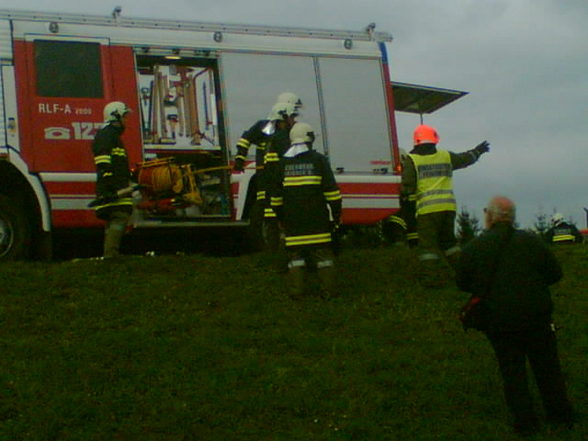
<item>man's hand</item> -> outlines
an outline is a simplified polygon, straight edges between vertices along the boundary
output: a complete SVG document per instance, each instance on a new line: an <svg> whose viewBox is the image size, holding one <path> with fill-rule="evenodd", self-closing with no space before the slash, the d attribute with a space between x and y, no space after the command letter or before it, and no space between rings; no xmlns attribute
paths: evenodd
<svg viewBox="0 0 588 441"><path fill-rule="evenodd" d="M489 151L489 144L487 141L483 141L483 142L477 145L473 150L475 150L478 155L479 156Z"/></svg>
<svg viewBox="0 0 588 441"><path fill-rule="evenodd" d="M241 172L244 170L245 161L244 160L240 158L236 158L235 161L233 169L236 171Z"/></svg>

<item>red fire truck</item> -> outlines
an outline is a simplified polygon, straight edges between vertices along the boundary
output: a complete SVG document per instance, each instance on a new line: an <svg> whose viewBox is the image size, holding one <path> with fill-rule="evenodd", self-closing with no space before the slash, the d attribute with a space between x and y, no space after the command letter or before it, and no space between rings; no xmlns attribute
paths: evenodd
<svg viewBox="0 0 588 441"><path fill-rule="evenodd" d="M109 17L11 11L0 11L0 259L49 255L52 231L101 227L89 204L95 197L95 170L90 146L97 129L102 125L102 108L110 101L123 101L133 109L123 138L142 190L136 192L132 228L174 228L221 225L250 226L250 195L255 169L253 162L240 174L231 170L236 143L243 131L266 115L280 92L295 92L304 103L302 120L310 123L319 134L314 147L328 156L343 196L343 224L375 224L395 212L399 206L400 165L386 47L392 37L369 26L362 32L250 26L124 18L116 11ZM412 100L405 110L426 113L426 108L410 109L416 103ZM411 93L411 88L398 85L401 91Z"/></svg>

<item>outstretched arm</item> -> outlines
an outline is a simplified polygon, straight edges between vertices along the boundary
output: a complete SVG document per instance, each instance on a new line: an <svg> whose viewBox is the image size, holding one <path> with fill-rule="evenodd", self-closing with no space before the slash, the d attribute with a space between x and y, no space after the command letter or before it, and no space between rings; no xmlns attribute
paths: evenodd
<svg viewBox="0 0 588 441"><path fill-rule="evenodd" d="M450 152L452 166L454 170L464 168L469 166L475 163L479 158L483 154L489 151L489 144L487 141L483 141L472 149L462 153L456 153Z"/></svg>

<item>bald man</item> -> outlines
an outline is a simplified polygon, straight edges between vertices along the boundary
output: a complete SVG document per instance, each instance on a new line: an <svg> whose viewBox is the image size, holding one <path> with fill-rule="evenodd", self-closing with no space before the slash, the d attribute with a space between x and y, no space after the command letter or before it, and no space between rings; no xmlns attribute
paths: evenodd
<svg viewBox="0 0 588 441"><path fill-rule="evenodd" d="M507 405L513 417L515 432L529 436L538 430L538 419L533 406L527 382L526 361L528 360L535 377L547 418L551 423L569 426L573 424L572 408L568 400L559 360L552 318L553 304L548 286L562 279L562 268L551 251L537 235L514 228L516 205L507 197L497 196L491 199L485 211L486 231L467 245L463 250L457 266L456 279L459 288L481 299L483 321L478 329L485 333L493 347L501 372Z"/></svg>

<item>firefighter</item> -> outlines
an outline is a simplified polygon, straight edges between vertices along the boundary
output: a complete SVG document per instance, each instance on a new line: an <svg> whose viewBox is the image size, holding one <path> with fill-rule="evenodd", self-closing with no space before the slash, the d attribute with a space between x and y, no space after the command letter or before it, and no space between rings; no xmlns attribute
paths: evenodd
<svg viewBox="0 0 588 441"><path fill-rule="evenodd" d="M395 214L391 215L383 222L382 227L382 233L386 241L391 244L396 245L403 245L406 241L406 232L407 226L401 214L402 210L402 199L401 201L401 207L399 211Z"/></svg>
<svg viewBox="0 0 588 441"><path fill-rule="evenodd" d="M286 92L279 95L276 103L266 119L257 121L252 127L243 133L237 144L237 154L235 158L234 170L243 171L249 148L252 144L256 145L255 163L257 171L251 182L255 191L248 194L255 196L255 202L247 201L246 206L251 206L253 211L248 214L254 223L259 223L262 228L261 234L264 244L272 251L277 250L279 242L279 229L273 212L266 197L265 184L265 162L276 162L280 155L289 145L289 131L294 123L302 104L299 98L293 93ZM272 153L268 155L273 144Z"/></svg>
<svg viewBox="0 0 588 441"><path fill-rule="evenodd" d="M388 217L383 225L383 232L384 236L389 243L397 245L407 244L409 248L415 248L418 244L418 233L416 227L416 208L415 195L400 196L400 208L398 212Z"/></svg>
<svg viewBox="0 0 588 441"><path fill-rule="evenodd" d="M104 120L106 125L98 131L93 142L92 147L97 174L96 191L97 195L96 202L93 206L98 218L106 221L104 241L104 258L111 258L119 256L120 243L125 232L132 210L132 199L129 193L119 197L120 190L129 188L131 177L126 149L122 143L121 136L125 128L126 120L130 110L124 102L115 101L107 104L104 108Z"/></svg>
<svg viewBox="0 0 588 441"><path fill-rule="evenodd" d="M489 143L484 141L472 149L462 153L455 153L436 148L440 138L433 127L426 125L418 125L414 131L413 136L414 149L408 156L402 175L402 197L410 198L412 194L416 199L416 214L418 237L418 256L421 268L419 275L423 284L430 286L441 286L445 284L447 273L446 261L453 266L459 256L460 249L455 238L454 227L457 206L453 191L452 176L454 171L471 165L477 161L482 154L489 151Z"/></svg>
<svg viewBox="0 0 588 441"><path fill-rule="evenodd" d="M406 239L410 248L416 248L418 245L419 239L417 227L416 210L416 192L411 194L401 195L400 201L402 216L406 223ZM405 164L411 160L406 153L403 158L402 164L403 170L407 165ZM409 153L414 155L416 146Z"/></svg>
<svg viewBox="0 0 588 441"><path fill-rule="evenodd" d="M333 295L334 269L334 257L331 245L333 225L339 226L341 217L342 199L332 171L326 157L312 149L315 136L312 128L308 123L297 122L290 131L291 145L280 160L278 172L274 180L270 183L269 192L271 203L284 227L286 249L288 256L288 266L287 279L291 296L296 299L313 287L309 284L310 273L317 274L324 295L329 296Z"/></svg>
<svg viewBox="0 0 588 441"><path fill-rule="evenodd" d="M257 196L258 202L263 200L264 214L264 237L265 243L269 251L275 252L279 249L281 231L279 225L276 215L270 204L269 198L266 198L265 191L269 182L273 180L278 172L278 168L279 161L290 146L290 130L294 124L299 111L295 104L284 102L278 102L274 106L268 118L275 123L275 131L267 147L267 152L264 158L264 168L261 174L261 180L258 180L262 191L258 188Z"/></svg>
<svg viewBox="0 0 588 441"><path fill-rule="evenodd" d="M255 162L257 167L263 166L264 157L266 153L267 144L275 132L275 124L269 118L260 120L243 133L237 144L237 153L235 157L234 169L237 171L243 171L249 150L251 144L256 144L256 149ZM276 101L276 105L282 103L292 104L297 111L302 107L302 102L295 94L288 92L284 92L279 95ZM276 115L273 111L269 115Z"/></svg>
<svg viewBox="0 0 588 441"><path fill-rule="evenodd" d="M413 194L405 198L401 198L401 208L406 224L406 238L409 248L415 248L418 246L419 238L417 227L416 212L416 195Z"/></svg>
<svg viewBox="0 0 588 441"><path fill-rule="evenodd" d="M401 195L400 200L400 208L398 212L388 217L383 225L383 233L385 238L392 244L408 244L409 248L415 248L418 243L418 234L416 226L416 194L409 195ZM400 149L401 163L404 169L408 156L404 149Z"/></svg>
<svg viewBox="0 0 588 441"><path fill-rule="evenodd" d="M545 240L550 243L554 244L571 243L582 243L584 239L582 235L575 225L567 221L561 213L555 213L552 217L551 222L551 226L545 234Z"/></svg>

